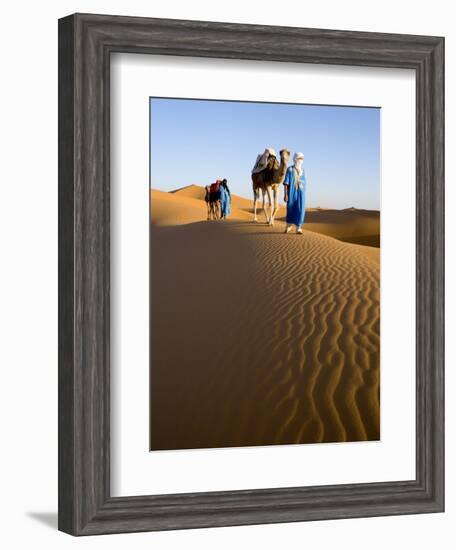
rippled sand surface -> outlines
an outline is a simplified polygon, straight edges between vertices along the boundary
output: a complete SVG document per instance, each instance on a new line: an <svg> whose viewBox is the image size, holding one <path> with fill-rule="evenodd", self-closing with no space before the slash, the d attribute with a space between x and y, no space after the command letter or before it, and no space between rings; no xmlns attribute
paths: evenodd
<svg viewBox="0 0 456 550"><path fill-rule="evenodd" d="M166 192L152 198L151 258L151 450L374 440L380 437L379 354L379 249L342 242L328 236L306 230L302 236L283 234L283 222L272 228L251 222L251 216L243 211L228 222L199 221L206 208L199 199L171 197Z"/></svg>

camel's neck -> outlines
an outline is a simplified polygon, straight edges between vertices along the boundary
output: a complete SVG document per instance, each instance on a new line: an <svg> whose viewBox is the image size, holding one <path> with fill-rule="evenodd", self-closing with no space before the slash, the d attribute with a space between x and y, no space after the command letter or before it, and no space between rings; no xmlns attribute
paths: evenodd
<svg viewBox="0 0 456 550"><path fill-rule="evenodd" d="M283 160L285 159L281 158L280 164L277 170L274 175L274 183L282 183L283 179L284 179L286 170L287 168L287 163Z"/></svg>

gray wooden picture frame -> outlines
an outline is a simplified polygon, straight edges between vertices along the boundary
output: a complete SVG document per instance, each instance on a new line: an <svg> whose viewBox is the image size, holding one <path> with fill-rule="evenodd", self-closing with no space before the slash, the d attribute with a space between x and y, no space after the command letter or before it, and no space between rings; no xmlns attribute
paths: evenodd
<svg viewBox="0 0 456 550"><path fill-rule="evenodd" d="M76 14L59 20L59 424L59 530L75 535L129 532L437 512L444 511L444 38L433 37L140 18ZM112 52L148 53L170 55L401 68L416 70L416 479L402 481L187 494L110 497L110 56Z"/></svg>

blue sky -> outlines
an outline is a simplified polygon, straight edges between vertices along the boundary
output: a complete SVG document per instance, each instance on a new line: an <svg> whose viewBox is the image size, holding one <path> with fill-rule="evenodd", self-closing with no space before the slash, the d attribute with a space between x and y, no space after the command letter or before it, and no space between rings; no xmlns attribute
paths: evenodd
<svg viewBox="0 0 456 550"><path fill-rule="evenodd" d="M300 150L304 155L304 166L307 184L306 207L342 208L353 207L380 210L380 108L375 108L195 100L150 98L151 150L151 188L168 191L192 184L205 185L222 178L227 178L232 193L251 198L251 170L258 154L271 145L277 152L286 147L293 153Z"/></svg>

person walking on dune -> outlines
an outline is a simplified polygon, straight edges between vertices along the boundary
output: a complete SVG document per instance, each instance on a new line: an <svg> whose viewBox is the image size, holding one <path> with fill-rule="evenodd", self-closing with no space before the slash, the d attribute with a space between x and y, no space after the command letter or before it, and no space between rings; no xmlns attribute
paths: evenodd
<svg viewBox="0 0 456 550"><path fill-rule="evenodd" d="M305 212L305 194L306 180L302 166L304 157L303 153L296 152L293 159L294 164L287 169L284 181L285 194L284 199L287 205L286 224L285 233L289 233L294 225L296 226L296 233L302 234L302 226L304 222Z"/></svg>
<svg viewBox="0 0 456 550"><path fill-rule="evenodd" d="M211 214L214 220L219 219L220 217L220 201L221 195L220 190L221 180L217 179L216 181L209 186L209 202Z"/></svg>
<svg viewBox="0 0 456 550"><path fill-rule="evenodd" d="M229 188L226 179L223 179L220 186L220 196L221 218L225 220L230 213L230 205L231 197Z"/></svg>

